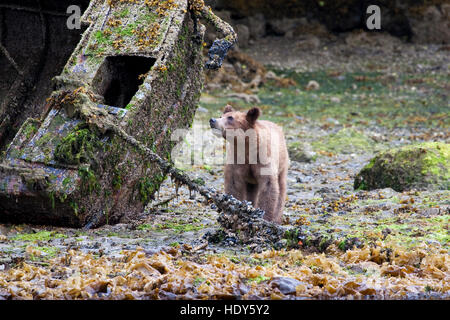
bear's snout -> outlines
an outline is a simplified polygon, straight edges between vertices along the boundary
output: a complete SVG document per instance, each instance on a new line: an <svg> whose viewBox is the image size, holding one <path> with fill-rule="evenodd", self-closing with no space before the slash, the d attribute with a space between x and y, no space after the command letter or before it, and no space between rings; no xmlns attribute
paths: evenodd
<svg viewBox="0 0 450 320"><path fill-rule="evenodd" d="M212 117L209 121L211 129L212 128L216 128L217 120L213 118Z"/></svg>

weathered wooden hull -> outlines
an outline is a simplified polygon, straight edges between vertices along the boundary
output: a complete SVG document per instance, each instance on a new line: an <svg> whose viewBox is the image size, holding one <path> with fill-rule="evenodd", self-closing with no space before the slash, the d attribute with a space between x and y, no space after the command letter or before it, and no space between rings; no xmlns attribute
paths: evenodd
<svg viewBox="0 0 450 320"><path fill-rule="evenodd" d="M107 113L120 127L163 157L168 158L172 149L171 134L175 129L190 127L202 87L202 41L194 37L194 23L188 11L186 0L176 0L174 5L158 5L151 7L141 4L113 1L113 6L102 0L91 1L82 18L84 29L81 39L60 75L54 79L54 91L48 98L38 101L41 114L40 120L30 118L24 122L10 144L6 147L0 166L0 221L58 225L78 227L85 226L92 227L107 223L117 223L142 212L165 178L160 169L114 134L97 130L86 120L77 116L76 108L89 108L92 112Z"/></svg>

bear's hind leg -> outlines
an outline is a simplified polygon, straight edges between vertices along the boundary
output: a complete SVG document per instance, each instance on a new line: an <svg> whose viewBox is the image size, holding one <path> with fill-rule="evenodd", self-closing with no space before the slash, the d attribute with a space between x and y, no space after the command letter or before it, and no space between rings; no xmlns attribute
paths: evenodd
<svg viewBox="0 0 450 320"><path fill-rule="evenodd" d="M286 172L281 172L278 177L279 193L278 201L276 210L277 220L281 222L282 220L283 213L286 199L286 192L287 194L286 185Z"/></svg>
<svg viewBox="0 0 450 320"><path fill-rule="evenodd" d="M258 202L256 206L265 211L264 219L274 222L280 222L280 220L277 216L277 208L279 192L278 176L264 176L259 178L258 185Z"/></svg>

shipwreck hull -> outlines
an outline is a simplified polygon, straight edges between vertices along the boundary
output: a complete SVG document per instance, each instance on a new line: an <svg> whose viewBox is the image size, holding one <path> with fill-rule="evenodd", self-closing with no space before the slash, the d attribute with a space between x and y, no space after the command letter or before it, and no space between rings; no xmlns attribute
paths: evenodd
<svg viewBox="0 0 450 320"><path fill-rule="evenodd" d="M155 6L122 1L91 1L83 16L79 42L59 75L50 84L49 77L45 78L46 88L33 97L31 105L9 98L13 90L21 91L5 81L1 92L3 119L9 119L10 124L3 127L3 153L0 165L0 222L47 224L77 227L92 227L125 220L143 212L145 205L150 201L165 177L159 168L121 138L108 131L98 130L89 120L79 116L79 109L87 109L93 118L107 113L115 124L164 158L169 158L172 147L171 134L176 129L190 127L202 87L202 44L203 28L196 29L188 8L187 0L178 0L171 4L160 2ZM2 8L3 15L15 14L17 10ZM28 1L9 1L26 7ZM22 125L15 132L13 123ZM11 114L11 107L20 107L15 112Z"/></svg>

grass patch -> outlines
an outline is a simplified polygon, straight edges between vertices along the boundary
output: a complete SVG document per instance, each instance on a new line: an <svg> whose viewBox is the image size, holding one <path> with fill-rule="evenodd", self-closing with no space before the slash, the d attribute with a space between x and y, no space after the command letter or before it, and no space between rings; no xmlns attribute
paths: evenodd
<svg viewBox="0 0 450 320"><path fill-rule="evenodd" d="M296 125L296 116L321 121L331 118L338 120L340 124L362 125L373 124L389 128L396 127L415 127L428 126L449 127L448 106L444 84L450 81L450 75L434 74L422 74L423 78L430 79L420 84L411 84L411 79L414 75L404 74L393 77L377 72L353 72L343 73L338 76L332 76L325 71L299 73L274 70L277 74L292 78L297 82L298 86L283 88L273 86L269 83L262 87L258 93L261 102L258 106L263 110L262 119L270 120L275 122ZM202 98L201 105L216 114L228 103L235 105L238 109L247 109L254 105L235 98L222 97L222 92L214 91ZM305 87L310 80L316 80L320 85L320 89L313 91L306 91ZM427 94L421 93L419 89L423 89ZM410 90L414 86L416 90Z"/></svg>
<svg viewBox="0 0 450 320"><path fill-rule="evenodd" d="M15 235L12 239L12 240L19 241L28 241L32 242L39 241L49 241L54 239L63 238L67 238L67 236L53 231L41 231L36 233L22 234Z"/></svg>
<svg viewBox="0 0 450 320"><path fill-rule="evenodd" d="M264 276L260 275L254 278L250 278L246 281L249 283L254 282L258 284L265 281L270 280L270 277L266 277Z"/></svg>
<svg viewBox="0 0 450 320"><path fill-rule="evenodd" d="M45 253L45 258L48 259L54 258L60 251L60 248L56 247L51 247L43 246L45 247L40 246L36 246L35 249Z"/></svg>
<svg viewBox="0 0 450 320"><path fill-rule="evenodd" d="M143 224L137 227L138 230L161 231L168 230L172 230L176 232L177 233L181 233L200 230L204 228L203 224L198 225L194 225L189 223L185 223L176 221L177 222L166 222L153 225L151 224Z"/></svg>
<svg viewBox="0 0 450 320"><path fill-rule="evenodd" d="M348 154L362 151L373 150L376 143L370 138L366 136L362 133L354 129L350 128L345 128L340 130L336 133L328 135L322 138L312 142L311 144L316 151L326 151L336 153L344 153Z"/></svg>

